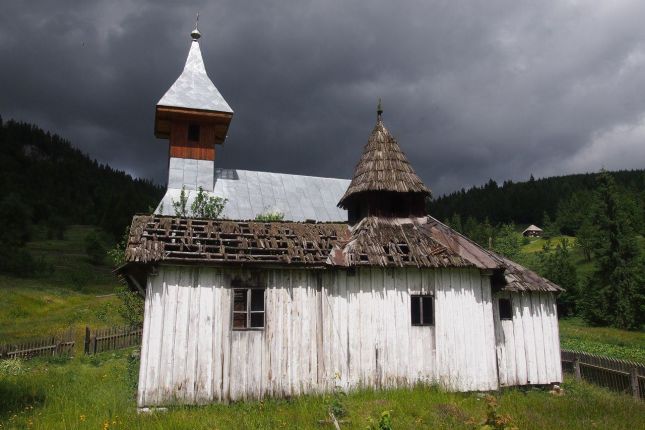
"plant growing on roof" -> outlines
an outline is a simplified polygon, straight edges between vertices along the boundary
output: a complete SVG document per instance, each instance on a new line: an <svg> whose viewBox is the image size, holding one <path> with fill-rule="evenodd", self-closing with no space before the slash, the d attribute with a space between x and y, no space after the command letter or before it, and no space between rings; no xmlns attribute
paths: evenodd
<svg viewBox="0 0 645 430"><path fill-rule="evenodd" d="M283 221L284 219L284 215L282 212L276 211L271 211L265 213L256 215L255 220L258 221L266 222L279 221Z"/></svg>
<svg viewBox="0 0 645 430"><path fill-rule="evenodd" d="M202 187L199 187L197 194L191 205L191 211L193 216L199 218L218 219L223 211L226 203L227 203L227 199L215 196L210 196L204 191Z"/></svg>
<svg viewBox="0 0 645 430"><path fill-rule="evenodd" d="M185 186L182 186L181 193L180 191L179 201L171 200L172 204L175 214L175 216L180 217L187 217L188 215L187 205L188 201L188 194L186 193Z"/></svg>

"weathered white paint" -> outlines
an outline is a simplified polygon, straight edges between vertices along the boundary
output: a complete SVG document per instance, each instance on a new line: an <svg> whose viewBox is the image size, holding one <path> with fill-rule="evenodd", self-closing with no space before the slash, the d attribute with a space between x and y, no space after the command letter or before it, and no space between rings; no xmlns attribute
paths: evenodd
<svg viewBox="0 0 645 430"><path fill-rule="evenodd" d="M492 297L489 278L475 269L358 269L353 276L342 270L273 269L250 271L245 269L163 266L148 279L138 398L139 407L174 403L199 403L261 398L265 396L286 397L330 390L337 386L349 389L363 386L380 387L409 386L419 382L437 382L453 390L489 390L498 388L498 379L503 385L552 382L561 380L554 302L551 295L545 294L525 297L531 305L525 312L520 295L512 295L516 318L500 323ZM237 278L266 287L264 330L231 331L231 281ZM410 294L434 294L435 325L420 327L411 325ZM537 349L541 349L542 379L522 377L529 370L537 375ZM548 347L537 342L534 332L539 329L544 343L551 342ZM522 327L523 333L510 336L517 327ZM534 358L530 364L523 353Z"/></svg>
<svg viewBox="0 0 645 430"><path fill-rule="evenodd" d="M560 355L559 333L555 298L554 294L546 292L539 292L509 293L495 293L493 310L494 314L496 344L500 386L506 386L532 384L550 384L562 381L562 375ZM499 298L510 298L514 317L510 320L500 320L498 302Z"/></svg>

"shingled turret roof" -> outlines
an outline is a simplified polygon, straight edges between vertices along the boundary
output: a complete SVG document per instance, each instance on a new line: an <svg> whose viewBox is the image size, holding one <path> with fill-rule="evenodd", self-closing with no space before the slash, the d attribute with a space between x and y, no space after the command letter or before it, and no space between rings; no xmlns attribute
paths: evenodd
<svg viewBox="0 0 645 430"><path fill-rule="evenodd" d="M384 125L382 119L382 111L379 106L377 122L370 136L359 161L356 166L350 185L338 204L339 207L347 208L349 200L354 196L360 193L378 191L409 193L421 193L429 196L430 191L415 172L396 140Z"/></svg>

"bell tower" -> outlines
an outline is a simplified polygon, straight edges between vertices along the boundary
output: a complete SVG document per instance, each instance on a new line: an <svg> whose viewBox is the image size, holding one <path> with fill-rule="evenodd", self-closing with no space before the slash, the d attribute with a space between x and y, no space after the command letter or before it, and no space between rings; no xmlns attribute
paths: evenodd
<svg viewBox="0 0 645 430"><path fill-rule="evenodd" d="M390 218L414 218L426 216L425 201L430 194L429 190L411 166L396 140L385 126L382 119L383 109L379 99L376 124L365 146L361 157L355 168L354 174L349 186L339 202L338 206L348 211L348 222L351 227L367 217Z"/></svg>
<svg viewBox="0 0 645 430"><path fill-rule="evenodd" d="M195 190L201 187L206 191L212 191L214 184L214 163L216 152L216 145L223 144L234 112L208 76L203 61L199 41L201 35L196 25L191 34L192 41L186 62L182 73L159 101L156 107L154 133L157 138L169 139L169 165L168 188Z"/></svg>

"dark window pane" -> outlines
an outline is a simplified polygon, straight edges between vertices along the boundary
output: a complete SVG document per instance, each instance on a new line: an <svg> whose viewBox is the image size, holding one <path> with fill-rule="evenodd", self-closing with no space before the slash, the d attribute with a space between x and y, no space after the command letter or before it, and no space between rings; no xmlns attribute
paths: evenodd
<svg viewBox="0 0 645 430"><path fill-rule="evenodd" d="M411 299L411 322L413 325L417 325L421 324L420 305L420 297L418 296L412 296Z"/></svg>
<svg viewBox="0 0 645 430"><path fill-rule="evenodd" d="M233 317L233 327L236 328L246 328L246 321L247 315L246 313L242 313L234 312Z"/></svg>
<svg viewBox="0 0 645 430"><path fill-rule="evenodd" d="M425 296L427 297L422 297L422 311L423 319L422 324L427 325L433 325L434 320L433 315L433 298L429 296Z"/></svg>
<svg viewBox="0 0 645 430"><path fill-rule="evenodd" d="M511 303L509 299L505 299L501 298L499 300L499 313L500 319L505 320L513 319L512 318L512 310Z"/></svg>
<svg viewBox="0 0 645 430"><path fill-rule="evenodd" d="M191 141L198 142L200 137L200 129L199 125L195 124L190 124L188 128L188 140Z"/></svg>
<svg viewBox="0 0 645 430"><path fill-rule="evenodd" d="M251 289L251 311L264 311L264 295L265 289Z"/></svg>
<svg viewBox="0 0 645 430"><path fill-rule="evenodd" d="M259 328L264 327L264 312L257 312L255 313L251 313L251 327L254 328Z"/></svg>
<svg viewBox="0 0 645 430"><path fill-rule="evenodd" d="M234 290L234 306L233 310L236 311L246 311L247 309L247 290L245 289L241 289L237 290L238 289Z"/></svg>

